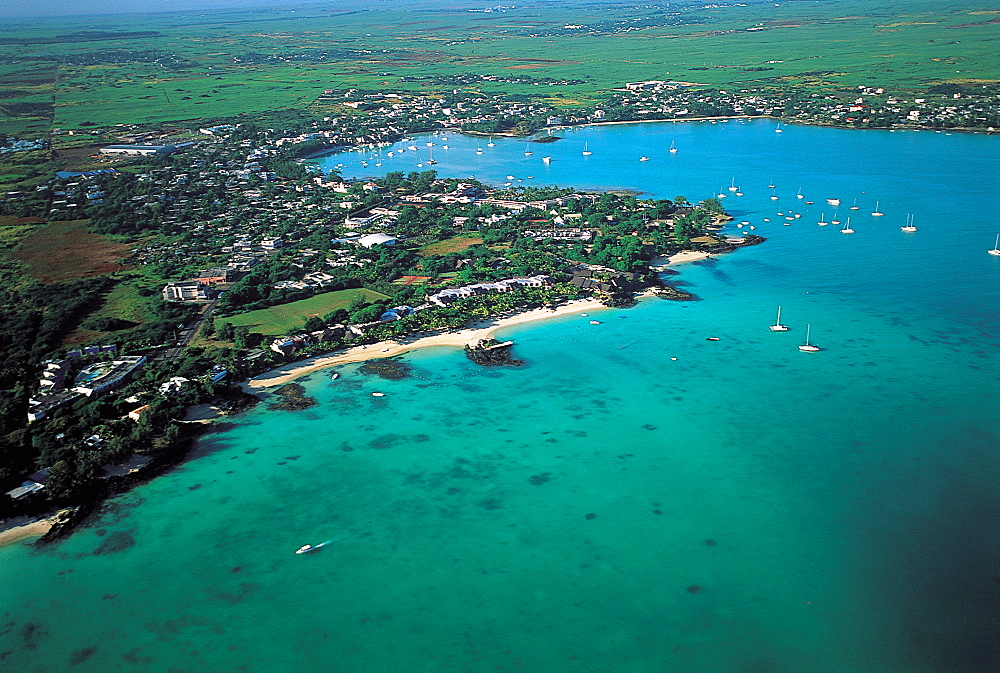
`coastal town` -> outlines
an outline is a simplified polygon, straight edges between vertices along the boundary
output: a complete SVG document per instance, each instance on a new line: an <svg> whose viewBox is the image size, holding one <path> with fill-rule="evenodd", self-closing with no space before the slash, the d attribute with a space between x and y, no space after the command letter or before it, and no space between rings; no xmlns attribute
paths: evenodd
<svg viewBox="0 0 1000 673"><path fill-rule="evenodd" d="M178 459L202 426L187 420L189 408L207 403L238 410L250 401L238 384L247 378L304 358L372 344L404 342L413 335L446 334L470 325L591 298L613 305L628 305L637 292L658 287L673 300L688 297L651 269L651 262L683 250L724 251L741 241L719 233L727 218L717 198L698 203L545 187L493 187L472 179L441 178L432 170L355 181L313 169L299 155L316 149L317 132L276 132L240 119L186 130L119 129L112 142L97 146L84 164L70 167L26 193L5 194L0 205L8 216L88 223L89 232L123 242L114 272L81 296L87 307L82 318L71 308L64 327L88 338L86 344L69 346L55 336L37 356L21 354L16 375L26 382L5 398L6 450L22 457L4 467L3 516L25 515L94 500ZM243 316L308 304L293 324L277 332L248 323ZM108 293L132 297L134 320L123 320L105 307ZM296 117L290 130L301 131L305 118ZM374 140L379 136L361 135L354 142Z"/></svg>
<svg viewBox="0 0 1000 673"><path fill-rule="evenodd" d="M9 350L0 371L0 493L0 517L45 511L100 493L132 471L151 447L181 446L197 433L183 422L191 406L217 401L236 409L247 403L238 382L299 359L432 333L446 333L477 322L587 298L626 307L637 293L654 287L671 299L691 298L651 263L682 251L721 252L763 240L755 236L726 236L720 231L728 218L719 199L650 199L628 193L584 193L568 188L490 185L472 178L440 177L428 160L421 171L381 173L373 159L370 179L344 180L336 170L322 171L309 160L346 149L374 154L428 133L516 137L529 142L556 142L561 128L597 124L767 117L778 122L862 128L993 131L1000 123L1000 89L990 82L941 83L916 92L873 83L850 87L794 87L765 82L723 88L667 79L630 81L577 104L554 103L587 80L517 74L458 73L430 75L385 73L384 87L339 86L318 90L301 107L145 124L101 124L99 120L41 135L23 132L0 136L0 162L24 176L16 188L0 193L0 217L18 229L0 244L13 252L39 223L57 223L71 236L112 249L101 273L84 273L69 283L31 285L21 261L6 263ZM193 64L178 53L118 50L64 58L65 64L92 65L148 62L179 73ZM330 49L272 54L251 51L234 57L234 64L313 63L372 54ZM588 27L568 25L558 33L586 30L619 34L643 27L612 22ZM22 335L44 306L46 324L32 345ZM534 96L503 92L497 84L538 89ZM293 321L271 322L277 308L293 313ZM765 73L781 63L769 60L751 69Z"/></svg>

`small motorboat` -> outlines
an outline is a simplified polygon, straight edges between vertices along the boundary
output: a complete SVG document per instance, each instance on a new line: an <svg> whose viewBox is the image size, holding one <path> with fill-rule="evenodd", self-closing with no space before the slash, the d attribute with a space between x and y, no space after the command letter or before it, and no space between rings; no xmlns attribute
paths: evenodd
<svg viewBox="0 0 1000 673"><path fill-rule="evenodd" d="M710 341L718 341L721 339L718 337L709 337L705 340Z"/></svg>
<svg viewBox="0 0 1000 673"><path fill-rule="evenodd" d="M379 392L373 392L372 395L374 397L384 397L385 395L385 393Z"/></svg>
<svg viewBox="0 0 1000 673"><path fill-rule="evenodd" d="M596 325L601 324L601 322L597 320L591 320L588 322L592 325Z"/></svg>
<svg viewBox="0 0 1000 673"><path fill-rule="evenodd" d="M304 554L316 551L329 544L334 540L331 539L315 545L306 544L301 547L295 551L295 554Z"/></svg>
<svg viewBox="0 0 1000 673"><path fill-rule="evenodd" d="M339 378L340 374L338 372L334 372L331 376L331 380L335 380Z"/></svg>

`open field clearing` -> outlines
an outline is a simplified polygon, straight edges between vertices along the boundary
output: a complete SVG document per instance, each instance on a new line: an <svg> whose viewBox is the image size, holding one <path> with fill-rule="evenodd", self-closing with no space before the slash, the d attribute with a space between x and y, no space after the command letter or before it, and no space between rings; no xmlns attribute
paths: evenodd
<svg viewBox="0 0 1000 673"><path fill-rule="evenodd" d="M229 323L235 326L247 326L254 332L270 336L282 334L301 327L305 321L314 316L322 317L338 309L347 309L357 302L371 302L381 299L387 299L386 295L362 288L323 293L310 298L268 308L248 312L218 320L218 324Z"/></svg>
<svg viewBox="0 0 1000 673"><path fill-rule="evenodd" d="M92 277L107 274L121 269L120 260L129 254L131 247L125 244L117 243L105 236L92 233L87 229L85 220L57 221L36 228L21 240L21 244L12 256L27 265L29 273L45 284L61 281Z"/></svg>

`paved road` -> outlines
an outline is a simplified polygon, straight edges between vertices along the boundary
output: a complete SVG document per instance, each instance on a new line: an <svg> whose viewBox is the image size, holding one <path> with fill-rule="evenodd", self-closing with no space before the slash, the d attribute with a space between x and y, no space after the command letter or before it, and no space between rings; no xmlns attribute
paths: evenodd
<svg viewBox="0 0 1000 673"><path fill-rule="evenodd" d="M209 302L199 314L195 320L181 329L177 336L177 340L173 346L168 348L159 356L155 359L164 359L170 361L177 359L183 351L190 343L201 327L205 320L210 318L218 302L218 297Z"/></svg>

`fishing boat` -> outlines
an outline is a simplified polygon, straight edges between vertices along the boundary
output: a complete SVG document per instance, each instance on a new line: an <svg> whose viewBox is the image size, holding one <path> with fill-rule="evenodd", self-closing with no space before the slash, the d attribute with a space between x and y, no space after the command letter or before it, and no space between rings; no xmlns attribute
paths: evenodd
<svg viewBox="0 0 1000 673"><path fill-rule="evenodd" d="M900 228L903 232L916 232L917 228L913 222L914 214L908 214L907 219L906 225Z"/></svg>
<svg viewBox="0 0 1000 673"><path fill-rule="evenodd" d="M851 228L850 223L850 217L848 217L844 225L840 231L843 234L851 234L856 232Z"/></svg>
<svg viewBox="0 0 1000 673"><path fill-rule="evenodd" d="M875 208L871 215L876 217L880 217L884 215L879 209L879 203L877 200Z"/></svg>
<svg viewBox="0 0 1000 673"><path fill-rule="evenodd" d="M589 152L589 143L585 143L585 147L582 153L585 156L589 156L593 154L590 150Z"/></svg>
<svg viewBox="0 0 1000 673"><path fill-rule="evenodd" d="M999 233L993 249L987 250L990 255L1000 256L1000 235Z"/></svg>
<svg viewBox="0 0 1000 673"><path fill-rule="evenodd" d="M679 151L678 150L675 146L673 140L668 151L671 153L676 153Z"/></svg>
<svg viewBox="0 0 1000 673"><path fill-rule="evenodd" d="M780 320L781 310L780 305L777 310L777 314L776 323L768 327L771 331L778 332L789 331L789 327L785 325L781 324Z"/></svg>
<svg viewBox="0 0 1000 673"><path fill-rule="evenodd" d="M810 339L810 335L811 325L807 325L807 332L806 336L805 343L798 346L799 350L805 352L817 352L821 350L817 345L811 344Z"/></svg>

